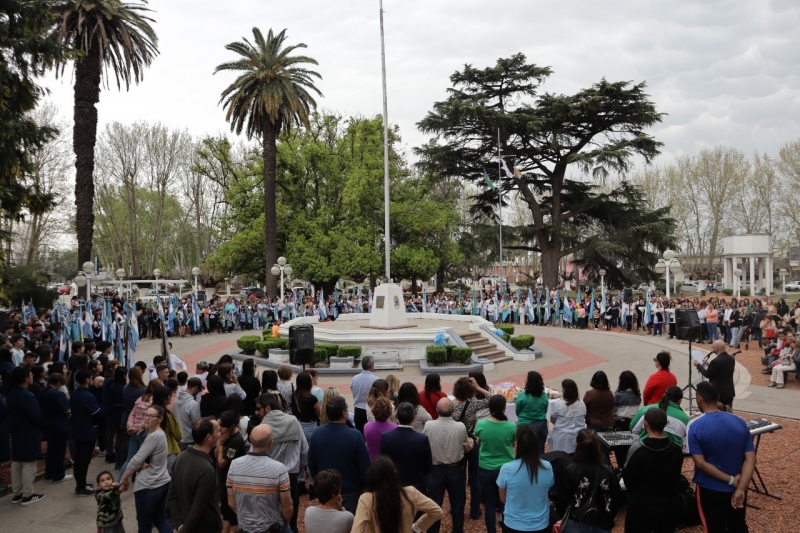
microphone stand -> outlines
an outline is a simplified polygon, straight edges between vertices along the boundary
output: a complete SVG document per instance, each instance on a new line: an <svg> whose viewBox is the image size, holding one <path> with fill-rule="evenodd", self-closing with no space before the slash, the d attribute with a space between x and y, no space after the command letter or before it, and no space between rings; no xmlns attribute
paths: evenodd
<svg viewBox="0 0 800 533"><path fill-rule="evenodd" d="M694 408L693 404L692 391L694 391L696 397L696 389L692 381L693 362L692 353L692 335L689 335L688 343L689 349L689 356L688 360L689 364L689 376L687 385L682 389L685 394L688 390L689 415L691 418Z"/></svg>

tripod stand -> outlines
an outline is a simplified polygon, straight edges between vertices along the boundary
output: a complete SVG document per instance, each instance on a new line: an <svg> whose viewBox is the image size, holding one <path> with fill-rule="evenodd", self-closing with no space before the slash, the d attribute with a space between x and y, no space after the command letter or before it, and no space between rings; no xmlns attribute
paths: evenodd
<svg viewBox="0 0 800 533"><path fill-rule="evenodd" d="M689 373L688 382L686 386L682 389L685 394L688 390L689 415L691 418L694 406L693 405L692 391L694 391L696 396L696 389L692 381L693 364L692 353L692 338L691 336L688 338L689 354L688 362L689 366Z"/></svg>

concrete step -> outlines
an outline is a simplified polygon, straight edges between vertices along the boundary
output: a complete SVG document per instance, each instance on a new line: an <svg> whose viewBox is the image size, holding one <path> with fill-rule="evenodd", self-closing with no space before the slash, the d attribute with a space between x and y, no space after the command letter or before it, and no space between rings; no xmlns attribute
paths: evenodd
<svg viewBox="0 0 800 533"><path fill-rule="evenodd" d="M481 346L477 348L473 348L473 352L475 355L482 356L482 354L491 353L498 351L497 348L491 345L487 345L485 346Z"/></svg>
<svg viewBox="0 0 800 533"><path fill-rule="evenodd" d="M482 335L478 332L472 332L468 333L460 334L460 337L467 343L472 340L480 339Z"/></svg>
<svg viewBox="0 0 800 533"><path fill-rule="evenodd" d="M489 344L489 340L486 338L481 337L476 339L471 339L467 341L465 341L467 345L471 347L480 345Z"/></svg>
<svg viewBox="0 0 800 533"><path fill-rule="evenodd" d="M513 358L498 350L494 350L496 351L486 354L482 354L478 357L497 363L512 360Z"/></svg>

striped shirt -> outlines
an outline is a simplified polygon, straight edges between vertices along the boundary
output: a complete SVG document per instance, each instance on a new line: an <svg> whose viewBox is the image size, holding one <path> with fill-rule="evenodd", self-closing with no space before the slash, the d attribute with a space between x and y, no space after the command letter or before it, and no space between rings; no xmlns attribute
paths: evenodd
<svg viewBox="0 0 800 533"><path fill-rule="evenodd" d="M237 515L240 529L246 531L262 531L268 529L270 525L283 522L280 506L280 492L290 491L290 482L288 472L285 466L264 453L251 452L246 455L232 461L228 473L226 485L233 490L237 509Z"/></svg>
<svg viewBox="0 0 800 533"><path fill-rule="evenodd" d="M454 421L451 417L440 416L437 420L433 420L426 422L423 433L428 436L431 448L432 456L432 461L434 465L450 465L461 461L464 455L463 446L466 442L468 438L466 428L462 423Z"/></svg>

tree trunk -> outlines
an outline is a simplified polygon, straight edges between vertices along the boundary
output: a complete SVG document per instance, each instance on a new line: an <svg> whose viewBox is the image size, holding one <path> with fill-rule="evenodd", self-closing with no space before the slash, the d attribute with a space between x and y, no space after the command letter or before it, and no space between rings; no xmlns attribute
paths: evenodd
<svg viewBox="0 0 800 533"><path fill-rule="evenodd" d="M417 278L416 276L412 276L411 281L411 292L413 296L416 296L418 292L417 285Z"/></svg>
<svg viewBox="0 0 800 533"><path fill-rule="evenodd" d="M73 147L76 157L75 161L76 175L75 183L76 229L78 244L78 269L81 270L84 262L91 260L94 222L93 204L94 196L94 151L97 134L98 113L95 106L99 101L102 66L98 46L92 46L88 54L76 62L75 70Z"/></svg>
<svg viewBox="0 0 800 533"><path fill-rule="evenodd" d="M264 183L265 229L266 244L265 249L266 266L265 286L268 297L275 297L279 295L278 283L279 277L272 274L271 269L277 262L277 231L276 208L276 141L278 130L274 125L268 124L262 136L263 174Z"/></svg>
<svg viewBox="0 0 800 533"><path fill-rule="evenodd" d="M444 273L444 269L441 265L436 274L435 278L436 280L436 292L440 293L444 292L444 280L445 276Z"/></svg>
<svg viewBox="0 0 800 533"><path fill-rule="evenodd" d="M542 273L543 283L548 287L552 289L558 285L558 274L559 262L561 255L560 245L554 245L546 241L539 240L542 264Z"/></svg>

